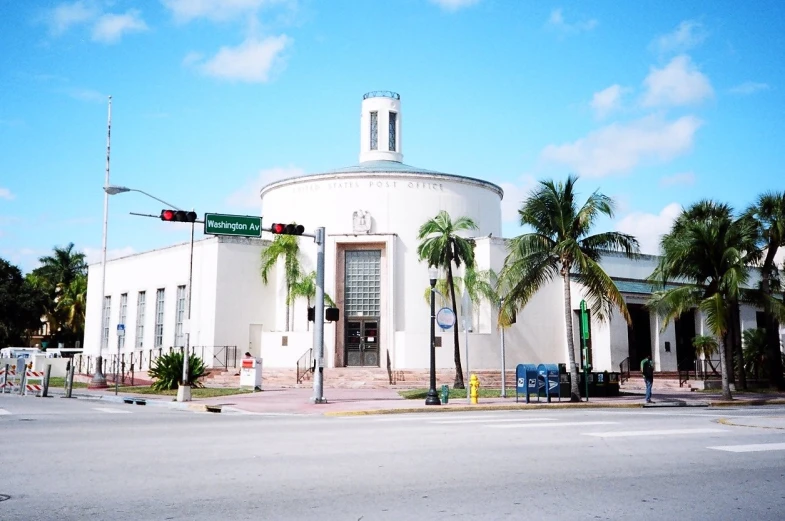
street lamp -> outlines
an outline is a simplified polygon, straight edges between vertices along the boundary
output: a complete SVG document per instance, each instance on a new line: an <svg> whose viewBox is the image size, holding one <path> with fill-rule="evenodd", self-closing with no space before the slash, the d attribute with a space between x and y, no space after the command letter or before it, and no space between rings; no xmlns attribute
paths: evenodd
<svg viewBox="0 0 785 521"><path fill-rule="evenodd" d="M190 384L188 378L190 338L191 303L193 264L194 227L196 225L191 221L190 251L189 264L189 278L187 294L187 315L186 342L183 359L182 378L182 384L178 389L177 401L191 401ZM104 188L106 195L114 195L127 192L137 192L177 210L182 209L142 190L116 185L108 185L108 179L107 184Z"/></svg>
<svg viewBox="0 0 785 521"><path fill-rule="evenodd" d="M425 405L441 405L436 389L435 362L435 290L438 274L438 269L432 265L428 270L431 290L430 295L430 387L426 397Z"/></svg>

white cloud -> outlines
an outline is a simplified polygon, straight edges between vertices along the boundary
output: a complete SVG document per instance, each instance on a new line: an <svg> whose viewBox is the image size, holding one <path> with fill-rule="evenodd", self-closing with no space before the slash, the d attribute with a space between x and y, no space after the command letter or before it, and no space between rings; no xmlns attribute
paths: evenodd
<svg viewBox="0 0 785 521"><path fill-rule="evenodd" d="M456 11L463 8L469 7L478 3L481 0L429 0L433 3L437 5L443 9L449 11Z"/></svg>
<svg viewBox="0 0 785 521"><path fill-rule="evenodd" d="M99 13L99 11L93 2L86 2L81 0L71 3L62 3L50 11L46 17L46 21L50 28L51 33L56 36L65 32L71 27L94 19Z"/></svg>
<svg viewBox="0 0 785 521"><path fill-rule="evenodd" d="M656 160L667 161L691 149L695 133L703 123L694 116L685 116L673 121L667 121L658 116L649 116L627 124L616 123L603 127L572 143L560 145L549 145L542 151L541 156L544 160L567 165L580 175L599 177L628 171L644 161Z"/></svg>
<svg viewBox="0 0 785 521"><path fill-rule="evenodd" d="M11 190L6 188L0 187L0 199L11 200L15 199L15 195L10 191Z"/></svg>
<svg viewBox="0 0 785 521"><path fill-rule="evenodd" d="M255 83L268 82L272 68L277 64L282 62L281 54L292 41L286 34L275 37L269 37L263 40L249 39L237 47L222 47L216 55L204 63L198 65L199 70L209 76ZM186 57L192 63L198 63L198 59L192 53Z"/></svg>
<svg viewBox="0 0 785 521"><path fill-rule="evenodd" d="M692 172L685 172L681 173L677 173L669 176L665 176L661 178L659 183L661 187L665 187L677 185L690 185L694 184L695 180L695 174Z"/></svg>
<svg viewBox="0 0 785 521"><path fill-rule="evenodd" d="M760 83L748 81L733 87L729 91L730 93L735 94L747 95L766 90L770 88L768 84L764 83Z"/></svg>
<svg viewBox="0 0 785 521"><path fill-rule="evenodd" d="M131 32L139 32L147 30L148 26L142 19L138 10L130 10L124 14L105 14L98 19L93 29L92 36L92 40L107 43L115 43L120 40L123 34Z"/></svg>
<svg viewBox="0 0 785 521"><path fill-rule="evenodd" d="M119 258L134 254L136 251L130 245L122 248L107 249L107 261L110 260ZM93 248L87 247L82 250L86 257L86 262L89 264L100 263L102 259L102 248Z"/></svg>
<svg viewBox="0 0 785 521"><path fill-rule="evenodd" d="M643 105L649 107L664 105L683 105L697 103L713 95L713 90L708 78L698 70L691 62L689 56L681 55L672 59L670 63L661 69L652 67L648 76L644 81L647 91L644 95Z"/></svg>
<svg viewBox="0 0 785 521"><path fill-rule="evenodd" d="M613 111L619 108L621 104L621 97L630 89L626 89L617 84L615 84L601 91L594 93L591 106L595 111L597 117L603 118Z"/></svg>
<svg viewBox="0 0 785 521"><path fill-rule="evenodd" d="M707 38L707 33L700 23L692 21L682 21L672 32L659 36L652 42L651 47L662 53L673 52L683 52L700 44Z"/></svg>
<svg viewBox="0 0 785 521"><path fill-rule="evenodd" d="M563 13L561 8L552 10L547 23L549 26L565 32L578 32L591 30L597 26L598 22L594 19L587 20L573 23L567 23L564 18Z"/></svg>
<svg viewBox="0 0 785 521"><path fill-rule="evenodd" d="M268 169L261 170L256 177L248 181L238 190L229 195L226 200L226 204L233 207L246 208L261 208L260 190L266 185L276 181L288 178L301 176L305 175L305 171L299 167L289 166L287 167L275 167Z"/></svg>
<svg viewBox="0 0 785 521"><path fill-rule="evenodd" d="M628 234L633 235L639 241L641 253L656 255L660 254L660 249L659 245L661 236L669 231L673 222L683 209L679 203L671 203L664 208L659 214L654 214L639 212L634 212L627 215L616 223L616 230Z"/></svg>
<svg viewBox="0 0 785 521"><path fill-rule="evenodd" d="M504 196L501 203L502 221L519 223L519 216L518 211L521 207L524 200L528 197L529 193L536 185L536 181L532 175L525 175L520 178L516 184L505 182L497 184L504 190Z"/></svg>
<svg viewBox="0 0 785 521"><path fill-rule="evenodd" d="M185 23L198 18L206 18L215 21L226 21L241 16L254 13L265 3L271 3L271 0L162 0L163 4L172 12L176 20L181 23Z"/></svg>

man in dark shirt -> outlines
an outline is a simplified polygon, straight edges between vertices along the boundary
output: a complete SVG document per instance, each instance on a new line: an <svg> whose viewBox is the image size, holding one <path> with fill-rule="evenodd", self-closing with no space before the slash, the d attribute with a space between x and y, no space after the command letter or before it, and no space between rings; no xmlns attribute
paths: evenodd
<svg viewBox="0 0 785 521"><path fill-rule="evenodd" d="M645 384L646 390L646 395L645 397L646 403L652 403L651 397L654 374L654 367L653 362L651 359L651 355L647 355L641 362L641 372L643 376Z"/></svg>

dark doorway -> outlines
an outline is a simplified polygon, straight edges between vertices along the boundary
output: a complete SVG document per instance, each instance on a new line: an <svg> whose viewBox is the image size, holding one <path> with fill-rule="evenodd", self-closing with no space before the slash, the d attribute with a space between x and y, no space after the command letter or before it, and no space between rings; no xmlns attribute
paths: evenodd
<svg viewBox="0 0 785 521"><path fill-rule="evenodd" d="M346 341L345 345L346 351L345 355L346 365L362 367L366 366L379 367L379 354L378 319L362 319L352 318L346 320Z"/></svg>
<svg viewBox="0 0 785 521"><path fill-rule="evenodd" d="M695 323L695 313L693 309L684 313L675 320L676 351L678 371L684 371L695 370L696 352L693 342L694 337L696 336Z"/></svg>
<svg viewBox="0 0 785 521"><path fill-rule="evenodd" d="M630 370L636 371L640 369L640 363L646 356L652 354L651 344L650 315L649 311L641 304L627 304L628 309L632 319L632 325L628 327L628 338L630 365Z"/></svg>

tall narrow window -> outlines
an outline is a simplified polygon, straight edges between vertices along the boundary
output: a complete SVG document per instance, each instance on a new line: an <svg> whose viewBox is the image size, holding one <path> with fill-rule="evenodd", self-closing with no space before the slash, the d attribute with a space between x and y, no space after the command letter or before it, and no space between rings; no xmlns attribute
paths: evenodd
<svg viewBox="0 0 785 521"><path fill-rule="evenodd" d="M389 114L389 151L396 151L396 133L397 113L391 111Z"/></svg>
<svg viewBox="0 0 785 521"><path fill-rule="evenodd" d="M108 348L109 332L110 315L111 307L111 296L105 296L104 301L103 311L102 318L103 332L102 339L102 349Z"/></svg>
<svg viewBox="0 0 785 521"><path fill-rule="evenodd" d="M378 150L378 112L374 111L370 113L370 150Z"/></svg>
<svg viewBox="0 0 785 521"><path fill-rule="evenodd" d="M127 293L123 293L120 297L120 305L119 324L125 324L127 316ZM119 346L121 350L124 348L125 342L125 335L119 337ZM127 327L126 332L127 334Z"/></svg>
<svg viewBox="0 0 785 521"><path fill-rule="evenodd" d="M177 286L177 300L174 347L180 347L184 346L183 323L185 314L186 294L186 285Z"/></svg>
<svg viewBox="0 0 785 521"><path fill-rule="evenodd" d="M137 301L136 328L135 343L137 348L143 348L145 311L146 297L146 292L141 290L138 294Z"/></svg>
<svg viewBox="0 0 785 521"><path fill-rule="evenodd" d="M162 288L157 290L156 309L154 346L156 348L162 347L163 343L164 312L164 306L165 290Z"/></svg>

